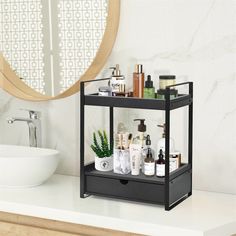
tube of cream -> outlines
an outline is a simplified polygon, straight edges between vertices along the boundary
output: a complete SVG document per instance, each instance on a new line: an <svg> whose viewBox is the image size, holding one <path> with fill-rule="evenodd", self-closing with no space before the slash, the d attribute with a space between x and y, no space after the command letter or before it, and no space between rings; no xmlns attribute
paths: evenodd
<svg viewBox="0 0 236 236"><path fill-rule="evenodd" d="M141 145L137 144L130 144L130 154L131 170L131 174L134 175L139 175L140 173L140 169L141 153Z"/></svg>

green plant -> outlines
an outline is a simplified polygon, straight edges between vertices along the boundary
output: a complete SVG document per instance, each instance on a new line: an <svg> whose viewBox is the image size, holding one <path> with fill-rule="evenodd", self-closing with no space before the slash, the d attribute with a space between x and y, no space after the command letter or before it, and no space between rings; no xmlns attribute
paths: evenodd
<svg viewBox="0 0 236 236"><path fill-rule="evenodd" d="M104 130L103 132L99 130L98 132L97 130L98 135L100 139L100 142L98 142L96 132L93 132L93 144L91 144L91 148L97 156L97 157L101 158L106 157L110 157L113 153L113 148L111 144L109 145L106 132Z"/></svg>

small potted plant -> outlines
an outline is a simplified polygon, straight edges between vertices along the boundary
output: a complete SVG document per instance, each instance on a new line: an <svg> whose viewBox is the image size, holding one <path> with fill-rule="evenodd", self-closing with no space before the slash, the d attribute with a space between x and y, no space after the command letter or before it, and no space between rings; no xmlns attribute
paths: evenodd
<svg viewBox="0 0 236 236"><path fill-rule="evenodd" d="M113 150L112 145L109 145L106 132L104 131L99 131L97 132L100 139L100 142L98 142L97 137L95 131L93 134L93 143L91 146L91 148L94 152L96 154L95 159L95 169L101 171L111 171L113 168Z"/></svg>

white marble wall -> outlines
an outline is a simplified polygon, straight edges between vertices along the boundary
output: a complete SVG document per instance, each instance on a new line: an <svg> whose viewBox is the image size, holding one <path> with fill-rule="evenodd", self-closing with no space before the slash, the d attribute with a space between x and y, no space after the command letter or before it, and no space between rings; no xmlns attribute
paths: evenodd
<svg viewBox="0 0 236 236"><path fill-rule="evenodd" d="M111 57L111 63L119 62L130 83L132 82L131 74L133 70L133 66L136 62L144 64L146 72L152 75L157 86L158 74L168 72L176 75L179 82L189 80L194 81L194 184L195 188L213 191L236 193L236 160L235 156L236 136L236 97L235 93L236 85L236 1L210 0L130 0L122 2L120 28L116 44ZM182 113L176 111L172 120L172 135L176 142L177 149L183 150L186 145L181 136L187 137L183 132L185 119ZM151 112L147 113L131 112L132 117L137 116L146 117L150 133L154 142L160 137L158 130L151 127L163 120L163 114Z"/></svg>
<svg viewBox="0 0 236 236"><path fill-rule="evenodd" d="M162 73L171 73L177 75L178 82L187 81L194 81L194 187L198 189L231 193L236 194L236 160L235 156L236 136L236 18L236 0L121 0L121 14L119 31L115 46L106 67L119 63L128 83L128 87L132 87L132 74L135 63L143 63L146 73L153 75L156 87L158 75ZM13 115L24 115L18 108L31 108L43 111L44 146L60 149L64 159L58 169L58 173L75 175L79 175L79 96L77 95L57 101L38 103L32 103L18 100L0 91L0 142L27 145L27 128L22 124L14 124L14 128L5 122L6 117ZM163 113L159 112L131 111L122 110L117 120L121 120L128 116L129 120L138 117L143 117L147 118L148 131L151 135L154 146L161 134L157 128L153 128L156 124L163 121ZM186 152L185 132L186 110L173 112L172 127L172 135L176 142L177 149ZM86 126L87 134L87 143L91 133L96 126L106 126L106 115L90 108L88 120ZM135 126L130 121L131 129L135 130ZM103 75L108 73L103 71Z"/></svg>

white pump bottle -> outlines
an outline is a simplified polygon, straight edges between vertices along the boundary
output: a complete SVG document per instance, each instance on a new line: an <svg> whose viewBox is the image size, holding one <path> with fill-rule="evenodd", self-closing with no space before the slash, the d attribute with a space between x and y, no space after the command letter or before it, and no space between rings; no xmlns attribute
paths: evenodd
<svg viewBox="0 0 236 236"><path fill-rule="evenodd" d="M165 141L166 131L165 133L166 129L166 125L164 123L163 125L159 125L157 126L163 128L162 138L160 139L159 140L157 144L157 153L159 153L162 148L162 150L165 155ZM175 148L174 150L174 141L171 137L169 140L169 152L174 152Z"/></svg>

